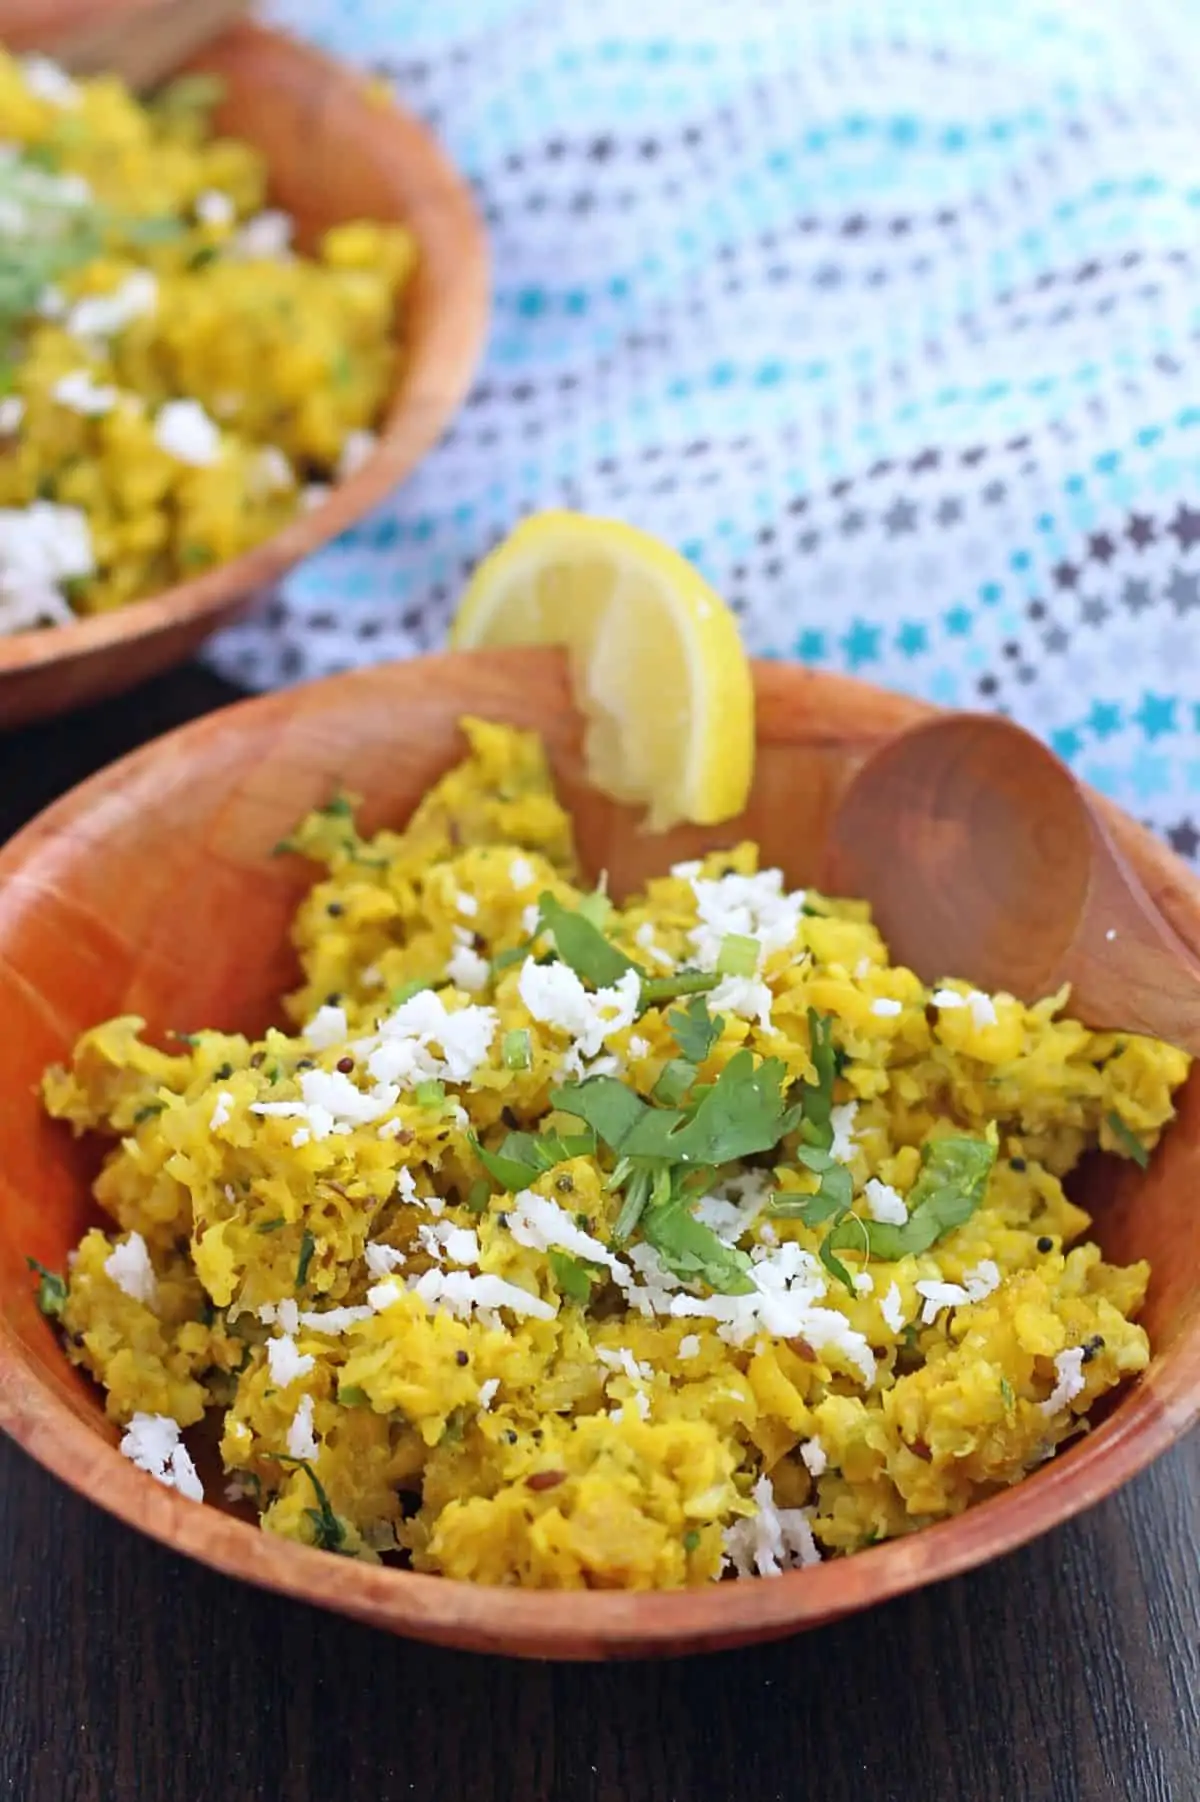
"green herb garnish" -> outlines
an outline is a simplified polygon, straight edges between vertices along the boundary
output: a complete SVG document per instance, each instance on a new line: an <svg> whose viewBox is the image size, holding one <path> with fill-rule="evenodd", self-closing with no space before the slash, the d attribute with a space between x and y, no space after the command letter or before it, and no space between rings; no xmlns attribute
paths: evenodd
<svg viewBox="0 0 1200 1802"><path fill-rule="evenodd" d="M284 1216L278 1216L258 1224L255 1228L256 1233L265 1235L276 1231L285 1224Z"/></svg>
<svg viewBox="0 0 1200 1802"><path fill-rule="evenodd" d="M696 1079L697 1066L685 1059L671 1059L663 1069L653 1092L655 1100L665 1106L674 1107L683 1099Z"/></svg>
<svg viewBox="0 0 1200 1802"><path fill-rule="evenodd" d="M31 144L24 147L22 158L26 165L49 174L56 174L60 172L62 164L61 152L51 144Z"/></svg>
<svg viewBox="0 0 1200 1802"><path fill-rule="evenodd" d="M504 1066L510 1071L519 1072L529 1070L532 1062L532 1046L530 1033L527 1029L517 1028L505 1033L502 1043L501 1053Z"/></svg>
<svg viewBox="0 0 1200 1802"><path fill-rule="evenodd" d="M909 1219L901 1226L872 1221L844 1220L831 1233L835 1248L854 1245L857 1235L865 1235L871 1257L893 1262L904 1256L921 1254L971 1217L982 1202L996 1157L996 1145L988 1139L948 1136L928 1142L922 1149L922 1169L908 1197Z"/></svg>
<svg viewBox="0 0 1200 1802"><path fill-rule="evenodd" d="M490 1151L474 1136L470 1142L484 1166L503 1190L513 1194L530 1187L539 1177L563 1162L594 1153L597 1144L592 1133L563 1136L549 1133L536 1135L522 1132L508 1133L499 1151Z"/></svg>
<svg viewBox="0 0 1200 1802"><path fill-rule="evenodd" d="M600 887L583 897L579 904L578 913L596 927L599 931L603 932L613 911L612 903L606 892Z"/></svg>
<svg viewBox="0 0 1200 1802"><path fill-rule="evenodd" d="M801 1120L800 1109L788 1107L783 1088L788 1072L780 1059L768 1058L755 1065L753 1054L744 1047L734 1055L715 1082L695 1091L687 1109L653 1107L614 1077L595 1076L552 1092L553 1106L582 1120L621 1158L657 1160L702 1168L715 1167L770 1149Z"/></svg>
<svg viewBox="0 0 1200 1802"><path fill-rule="evenodd" d="M418 1106L427 1109L443 1106L446 1098L446 1091L444 1083L435 1079L428 1079L417 1084L413 1092L414 1100Z"/></svg>
<svg viewBox="0 0 1200 1802"><path fill-rule="evenodd" d="M340 1385L337 1392L337 1398L340 1403L347 1406L370 1406L370 1399L362 1386L352 1385Z"/></svg>
<svg viewBox="0 0 1200 1802"><path fill-rule="evenodd" d="M27 1257L26 1261L29 1268L38 1275L39 1279L36 1295L36 1303L41 1313L48 1318L61 1319L68 1297L68 1285L66 1280L31 1257Z"/></svg>
<svg viewBox="0 0 1200 1802"><path fill-rule="evenodd" d="M552 935L559 958L568 965L585 981L596 988L613 987L628 971L633 971L641 978L642 972L631 960L608 940L598 925L581 910L573 911L565 907L547 891L539 897L539 932L544 931Z"/></svg>
<svg viewBox="0 0 1200 1802"><path fill-rule="evenodd" d="M525 940L519 945L500 951L492 958L490 967L493 976L498 974L511 967L525 958L531 950L532 940Z"/></svg>
<svg viewBox="0 0 1200 1802"><path fill-rule="evenodd" d="M168 115L205 114L211 111L224 99L227 90L224 78L208 73L195 73L177 77L162 88L153 98L152 105L155 112Z"/></svg>
<svg viewBox="0 0 1200 1802"><path fill-rule="evenodd" d="M35 313L44 291L63 275L98 256L102 248L101 214L85 183L49 173L26 155L0 161L0 202L14 221L0 237L0 352L24 318Z"/></svg>
<svg viewBox="0 0 1200 1802"><path fill-rule="evenodd" d="M135 247L151 247L164 243L175 242L184 236L188 228L180 219L172 215L154 215L141 218L128 219L122 222L122 236Z"/></svg>
<svg viewBox="0 0 1200 1802"><path fill-rule="evenodd" d="M804 1135L810 1144L828 1150L833 1142L832 1112L834 1083L839 1073L838 1053L833 1043L831 1019L810 1008L807 1015L810 1037L810 1057L816 1073L816 1081L803 1087Z"/></svg>
<svg viewBox="0 0 1200 1802"><path fill-rule="evenodd" d="M722 939L718 952L716 967L717 973L722 976L751 977L756 973L761 946L757 938L736 934L728 934Z"/></svg>
<svg viewBox="0 0 1200 1802"><path fill-rule="evenodd" d="M313 1526L315 1546L319 1549L335 1552L343 1551L346 1537L345 1525L333 1511L326 1492L308 1460L284 1454L276 1454L276 1462L286 1466L294 1466L303 1470L311 1482L318 1506L304 1511Z"/></svg>
<svg viewBox="0 0 1200 1802"><path fill-rule="evenodd" d="M687 996L701 995L715 988L720 980L716 974L693 970L683 970L669 976L642 978L640 1010L644 1011L650 1007Z"/></svg>
<svg viewBox="0 0 1200 1802"><path fill-rule="evenodd" d="M575 1258L560 1250L551 1248L547 1254L549 1265L560 1293L569 1300L585 1306L591 1297L592 1277L588 1269Z"/></svg>
<svg viewBox="0 0 1200 1802"><path fill-rule="evenodd" d="M637 1227L670 1269L685 1280L700 1279L724 1293L747 1293L752 1287L747 1256L726 1244L691 1212L695 1197L715 1168L772 1148L801 1121L801 1109L789 1106L785 1093L786 1069L779 1059L766 1059L756 1065L751 1052L739 1049L713 1084L692 1086L682 1105L654 1107L615 1078L597 1076L553 1092L552 1105L585 1122L617 1159L609 1186L624 1193L613 1236L622 1243ZM691 1031L709 1031L693 1020Z"/></svg>
<svg viewBox="0 0 1200 1802"><path fill-rule="evenodd" d="M682 1543L685 1551L690 1554L698 1548L701 1538L699 1531L695 1529L691 1529L684 1535Z"/></svg>
<svg viewBox="0 0 1200 1802"><path fill-rule="evenodd" d="M133 1114L133 1122L135 1126L162 1113L166 1107L166 1103L160 1100L155 1100L144 1105Z"/></svg>
<svg viewBox="0 0 1200 1802"><path fill-rule="evenodd" d="M691 1194L673 1190L669 1198L660 1202L652 1198L641 1215L640 1226L643 1237L653 1246L662 1261L676 1276L686 1281L699 1279L715 1292L730 1294L751 1293L754 1286L749 1277L751 1265L748 1255L726 1244L690 1211Z"/></svg>
<svg viewBox="0 0 1200 1802"><path fill-rule="evenodd" d="M465 1204L469 1212L476 1216L482 1216L487 1210L491 1192L490 1186L485 1179L478 1179L472 1183L467 1195Z"/></svg>
<svg viewBox="0 0 1200 1802"><path fill-rule="evenodd" d="M432 987L433 979L425 977L417 977L409 980L392 991L389 996L389 1006L397 1009L418 994Z"/></svg>
<svg viewBox="0 0 1200 1802"><path fill-rule="evenodd" d="M724 1018L711 1016L702 995L695 994L685 1009L674 1011L668 1015L668 1024L683 1057L698 1066L704 1062L724 1029Z"/></svg>
<svg viewBox="0 0 1200 1802"><path fill-rule="evenodd" d="M305 1228L302 1237L296 1276L296 1288L301 1289L306 1285L309 1269L316 1247L316 1241L310 1230Z"/></svg>
<svg viewBox="0 0 1200 1802"><path fill-rule="evenodd" d="M1147 1149L1114 1109L1107 1114L1107 1122L1123 1151L1143 1170L1148 1167L1150 1154Z"/></svg>

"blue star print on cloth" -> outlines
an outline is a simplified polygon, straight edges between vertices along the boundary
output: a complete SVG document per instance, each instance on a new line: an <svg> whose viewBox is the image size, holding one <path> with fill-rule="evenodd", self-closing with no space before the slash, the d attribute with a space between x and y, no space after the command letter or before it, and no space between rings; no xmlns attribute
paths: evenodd
<svg viewBox="0 0 1200 1802"><path fill-rule="evenodd" d="M677 544L737 609L751 650L856 674L952 705L1003 708L1041 733L1086 778L1194 856L1200 839L1200 5L1179 0L553 0L277 0L269 16L392 82L401 100L431 123L474 186L491 235L496 287L488 353L469 400L438 449L382 509L304 567L209 653L225 673L258 688L437 646L470 568L523 513L555 504L624 517Z"/></svg>

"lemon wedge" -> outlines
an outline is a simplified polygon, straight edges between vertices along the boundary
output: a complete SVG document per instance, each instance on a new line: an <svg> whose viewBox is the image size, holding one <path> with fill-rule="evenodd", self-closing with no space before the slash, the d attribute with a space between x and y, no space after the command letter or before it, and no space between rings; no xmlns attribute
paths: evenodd
<svg viewBox="0 0 1200 1802"><path fill-rule="evenodd" d="M755 738L753 681L733 614L684 557L652 536L624 523L563 511L549 511L527 518L477 568L462 599L450 635L454 649L560 644L568 649L576 696L587 721L586 748L590 778L598 788L624 803L645 806L650 830L663 830L681 821L710 825L737 815L747 803L753 772Z"/></svg>

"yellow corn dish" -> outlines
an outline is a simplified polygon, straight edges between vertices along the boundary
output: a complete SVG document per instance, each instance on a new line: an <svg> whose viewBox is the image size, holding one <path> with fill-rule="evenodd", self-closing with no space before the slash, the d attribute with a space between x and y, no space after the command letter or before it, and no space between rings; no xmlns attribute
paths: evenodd
<svg viewBox="0 0 1200 1802"><path fill-rule="evenodd" d="M117 608L223 563L269 537L363 459L394 381L398 360L397 311L416 261L413 239L403 228L358 220L325 232L311 256L292 251L290 218L266 207L266 168L256 149L211 131L212 84L187 77L144 106L111 76L75 82L42 58L16 59L0 51L0 634Z"/></svg>
<svg viewBox="0 0 1200 1802"><path fill-rule="evenodd" d="M44 1081L51 1114L111 1142L94 1194L110 1225L87 1233L66 1272L40 1274L41 1305L60 1322L69 1356L102 1383L127 1456L192 1497L202 1490L182 1429L218 1443L230 1494L275 1535L475 1582L549 1588L666 1588L777 1572L918 1530L1020 1480L1086 1427L1092 1405L1148 1363L1147 1336L1135 1321L1150 1271L1107 1264L1062 1182L1089 1148L1143 1160L1168 1121L1188 1060L1166 1046L1073 1023L1059 995L1032 1006L951 980L931 990L891 961L864 905L793 891L747 844L665 872L619 905L584 885L538 739L499 725L467 721L465 759L433 788L404 829L360 837L350 800L337 796L282 848L322 867L293 928L303 981L284 1006L292 1026L254 1041L212 1030L151 1044L131 1017L98 1025Z"/></svg>

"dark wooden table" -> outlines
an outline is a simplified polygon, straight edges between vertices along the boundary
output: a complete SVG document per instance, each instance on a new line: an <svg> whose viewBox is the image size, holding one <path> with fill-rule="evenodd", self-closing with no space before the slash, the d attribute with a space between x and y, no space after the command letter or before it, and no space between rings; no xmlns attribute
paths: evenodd
<svg viewBox="0 0 1200 1802"><path fill-rule="evenodd" d="M60 1487L6 1442L0 1448L0 1802L532 1802L1101 1802L1195 1802L1200 1796L1200 1437L1194 1435L1154 1470L1087 1516L995 1567L793 1642L710 1659L599 1668L508 1663L416 1647L224 1581L144 1541ZM192 669L75 720L0 740L0 837L86 773L156 733L233 697L216 679Z"/></svg>

